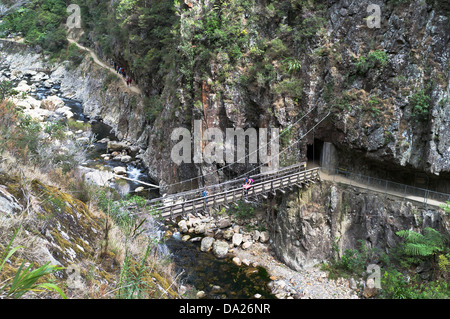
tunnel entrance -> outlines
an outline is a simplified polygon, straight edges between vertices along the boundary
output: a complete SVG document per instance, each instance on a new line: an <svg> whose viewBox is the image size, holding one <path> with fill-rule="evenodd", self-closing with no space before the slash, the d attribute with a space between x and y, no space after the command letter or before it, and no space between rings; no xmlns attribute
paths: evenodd
<svg viewBox="0 0 450 319"><path fill-rule="evenodd" d="M308 144L307 147L307 158L308 162L315 163L320 166L321 159L321 155L324 143L323 141L315 138L313 144Z"/></svg>

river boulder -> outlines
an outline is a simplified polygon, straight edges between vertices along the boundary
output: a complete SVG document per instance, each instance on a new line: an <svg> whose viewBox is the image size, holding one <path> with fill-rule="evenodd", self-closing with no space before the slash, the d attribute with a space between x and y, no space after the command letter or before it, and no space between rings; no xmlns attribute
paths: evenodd
<svg viewBox="0 0 450 319"><path fill-rule="evenodd" d="M110 141L107 144L107 148L109 152L120 151L127 149L128 147L124 142Z"/></svg>
<svg viewBox="0 0 450 319"><path fill-rule="evenodd" d="M113 169L114 173L114 174L119 175L126 175L126 168L124 167L116 167Z"/></svg>
<svg viewBox="0 0 450 319"><path fill-rule="evenodd" d="M232 241L233 245L237 247L238 246L242 243L243 239L243 235L239 233L235 233L232 238Z"/></svg>
<svg viewBox="0 0 450 319"><path fill-rule="evenodd" d="M261 231L259 238L260 242L264 243L268 241L269 239L269 232L267 231L263 231L262 233Z"/></svg>
<svg viewBox="0 0 450 319"><path fill-rule="evenodd" d="M131 162L132 158L132 157L128 155L124 155L123 157L122 155L120 159L122 163L127 163Z"/></svg>
<svg viewBox="0 0 450 319"><path fill-rule="evenodd" d="M178 226L180 230L180 232L185 233L187 233L189 229L188 228L186 220L181 220L178 224Z"/></svg>
<svg viewBox="0 0 450 319"><path fill-rule="evenodd" d="M47 97L46 99L41 102L41 108L52 111L54 111L57 109L64 107L64 101L60 98L57 96L52 95L52 96Z"/></svg>
<svg viewBox="0 0 450 319"><path fill-rule="evenodd" d="M29 86L25 80L21 80L15 89L17 91L21 93L24 92L30 92L31 90L31 86Z"/></svg>
<svg viewBox="0 0 450 319"><path fill-rule="evenodd" d="M217 225L220 228L226 228L232 225L232 223L230 219L228 218L224 218L220 220Z"/></svg>
<svg viewBox="0 0 450 319"><path fill-rule="evenodd" d="M212 237L204 237L201 242L201 251L205 252L209 252L212 248L215 241L216 240Z"/></svg>
<svg viewBox="0 0 450 319"><path fill-rule="evenodd" d="M227 242L220 240L218 240L213 243L213 247L212 250L214 255L218 258L225 258L228 253L228 248L229 246Z"/></svg>

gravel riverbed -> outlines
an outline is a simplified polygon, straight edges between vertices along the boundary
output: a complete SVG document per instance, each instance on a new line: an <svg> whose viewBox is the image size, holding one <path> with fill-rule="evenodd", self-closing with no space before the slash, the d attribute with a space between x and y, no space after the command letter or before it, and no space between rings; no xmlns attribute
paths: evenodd
<svg viewBox="0 0 450 319"><path fill-rule="evenodd" d="M254 243L250 249L245 250L239 247L234 249L233 254L242 261L251 265L256 264L265 268L268 272L272 280L270 284L272 291L278 299L359 299L358 292L350 288L349 281L345 279L340 279L336 280L328 279L327 272L320 270L319 266L297 271L290 268L278 260L271 252L267 244L259 243Z"/></svg>

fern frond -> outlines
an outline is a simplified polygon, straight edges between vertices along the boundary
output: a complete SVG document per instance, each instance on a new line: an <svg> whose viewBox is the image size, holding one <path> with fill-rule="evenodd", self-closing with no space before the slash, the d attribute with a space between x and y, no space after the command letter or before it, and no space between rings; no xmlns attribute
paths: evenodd
<svg viewBox="0 0 450 319"><path fill-rule="evenodd" d="M407 230L403 230L396 232L397 235L405 240L403 248L404 253L411 256L421 256L423 257L430 256L436 253L445 251L446 244L447 238L434 229L430 227L426 227L424 230L424 235L413 231Z"/></svg>
<svg viewBox="0 0 450 319"><path fill-rule="evenodd" d="M411 256L423 256L423 257L432 255L435 251L435 247L431 247L424 244L419 244L409 243L405 245L404 249L405 253L406 253Z"/></svg>
<svg viewBox="0 0 450 319"><path fill-rule="evenodd" d="M429 245L433 245L441 247L445 246L444 245L446 240L444 236L434 229L429 227L426 227L424 231L424 235Z"/></svg>
<svg viewBox="0 0 450 319"><path fill-rule="evenodd" d="M395 233L402 238L408 243L420 244L426 242L425 237L421 234L413 231L407 230L402 230Z"/></svg>

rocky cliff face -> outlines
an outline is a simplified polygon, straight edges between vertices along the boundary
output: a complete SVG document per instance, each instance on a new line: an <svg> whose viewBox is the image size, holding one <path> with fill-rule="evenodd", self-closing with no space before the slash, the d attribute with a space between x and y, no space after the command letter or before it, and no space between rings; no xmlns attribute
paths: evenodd
<svg viewBox="0 0 450 319"><path fill-rule="evenodd" d="M381 29L368 29L364 22L365 10L371 1L340 1L331 3L329 12L328 33L324 38L330 46L328 57L334 56L336 60L319 58L324 63L310 83L317 83L322 89L311 94L311 107L316 104L326 108L326 93L328 89L338 88L343 94L333 95L343 103L341 112L336 113L332 129L319 131L316 137L332 142L344 152L350 150L358 153L368 160L375 160L385 166L406 167L448 177L449 165L449 131L448 120L449 116L448 47L449 35L447 26L449 7L443 1L411 2L394 6L381 2L377 2L381 8ZM385 66L379 64L362 71L359 66L363 57L370 59L371 52L386 52L388 62ZM427 101L428 110L420 117L415 98L422 89ZM310 65L316 65L314 59Z"/></svg>
<svg viewBox="0 0 450 319"><path fill-rule="evenodd" d="M24 181L21 177L8 175L1 169L0 174L0 204L2 243L0 247L5 248L13 232L21 226L21 230L13 245L20 243L24 247L20 253L15 255L1 274L3 280L14 275L23 260L39 265L47 263L67 267L67 270L62 270L55 273L57 285L67 284L68 289L63 289L69 297L78 297L91 291L86 284L86 276L89 270L92 280L91 288L97 289L103 283L115 285L114 275L118 270L118 264L110 256L101 263L97 262L97 248L103 232L100 219L92 214L84 203L61 191L54 187L45 185L36 180L30 181Z"/></svg>
<svg viewBox="0 0 450 319"><path fill-rule="evenodd" d="M170 158L171 150L176 142L169 140L174 128L183 127L193 131L194 120L201 120L203 129L214 127L222 129L234 127L248 128L275 127L283 130L307 113L312 112L285 134L282 149L291 144L295 144L281 156L281 165L307 159L307 145L317 140L333 143L338 149L339 165L352 167L365 173L409 183L408 177L418 173L426 173L433 189L447 192L450 169L450 127L448 45L450 33L448 29L449 6L446 1L345 1L307 1L294 5L279 1L272 3L264 1L237 2L228 6L214 7L215 2L187 1L176 8L181 19L176 28L178 52L182 58L177 65L169 69L157 86L143 87L148 97L139 96L123 87L106 71L94 64L88 57L74 70L57 67L52 77L61 80L62 89L84 102L85 112L92 117L100 116L115 129L119 137L135 143L146 150L143 160L149 168L151 177L165 185L207 174L207 180L178 185L169 191L188 189L204 183L211 184L249 170L252 165L232 165L221 173L213 172L221 165L201 163L176 165ZM218 45L211 41L211 51L196 51L209 36L204 28L216 18L210 15L214 10L224 22L231 15L241 30L235 42L240 52L213 50ZM369 14L366 8L373 2L381 7L380 28L369 28L366 21ZM299 142L298 138L323 119L316 129ZM199 54L207 52L209 59L198 66ZM102 50L91 36L98 52L103 56Z"/></svg>
<svg viewBox="0 0 450 319"><path fill-rule="evenodd" d="M83 103L84 113L94 120L100 119L113 128L114 132L119 139L133 144L141 149L145 150L148 145L148 128L145 123L145 119L142 96L126 87L116 75L96 64L89 56L85 55L80 64L75 66L69 60L61 63L49 62L48 57L39 52L34 48L20 43L1 41L2 57L0 61L1 72L0 76L1 80L15 81L22 80L25 93L36 88L26 85L26 75L33 75L33 80L40 75L44 76L41 83L50 85L59 84L61 96L65 98L75 99ZM40 102L29 97L25 100L15 99L15 103L38 114ZM158 179L157 171L150 171L153 178Z"/></svg>
<svg viewBox="0 0 450 319"><path fill-rule="evenodd" d="M283 10L281 4L273 10L264 2L255 2L242 14L241 27L251 34L248 47L238 62L233 62L228 52L214 55L206 67L207 71L193 70L192 88L188 90L182 76L178 77L179 88L174 92L167 86L163 93L165 107L152 130L160 135L169 136L173 127L167 123L192 129L194 119L202 119L204 128L247 127L287 127L312 109L312 114L296 125L285 143L289 144L308 131L330 111L330 115L310 134L286 153L281 159L284 164L307 159L307 146L316 139L333 143L338 149L339 165L350 166L369 175L377 175L410 183L406 175L424 171L431 180L438 176L445 178L432 183L434 188L447 192L450 167L450 127L448 45L450 33L448 29L449 5L444 1L318 1L316 6L304 4L301 10L285 10L286 16L275 13ZM149 140L151 146L147 155L151 158L159 142L167 148L160 153L159 167L168 168L163 176L168 181L182 180L198 172L207 173L217 166L202 165L178 167L172 163L163 165L160 161L168 161L170 142L156 138L156 134ZM194 21L204 19L212 2L205 5L199 1L189 1L187 9L182 10L181 20L180 44L196 46ZM367 7L373 3L381 7L381 28L368 28L366 21L368 16ZM286 63L296 70L294 75L282 68ZM231 174L247 169L237 165L232 167ZM298 27L301 23L311 26L311 34L307 34L304 27ZM289 63L287 51L298 64ZM294 38L295 29L303 35L299 38ZM262 41L266 46L257 46ZM297 13L301 18L291 16ZM172 79L179 74L174 72Z"/></svg>
<svg viewBox="0 0 450 319"><path fill-rule="evenodd" d="M376 247L387 254L401 239L395 234L398 230L408 229L420 232L426 227L431 227L441 232L448 231L450 225L448 218L439 209L416 206L410 202L404 202L375 193L367 193L363 190L347 187L339 187L326 182L322 182L307 189L294 192L274 200L271 211L268 215L273 249L281 260L294 269L300 269L311 266L333 257L333 243L335 242L341 253L347 249L357 249L358 240L362 240L371 248Z"/></svg>

